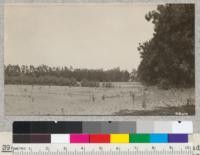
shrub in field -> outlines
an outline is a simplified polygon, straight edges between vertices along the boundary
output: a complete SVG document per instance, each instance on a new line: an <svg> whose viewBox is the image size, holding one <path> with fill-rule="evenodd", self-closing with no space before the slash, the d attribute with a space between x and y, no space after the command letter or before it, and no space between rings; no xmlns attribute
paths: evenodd
<svg viewBox="0 0 200 155"><path fill-rule="evenodd" d="M68 79L69 78L64 78L63 85L68 86L77 86L77 83L76 79L72 78Z"/></svg>
<svg viewBox="0 0 200 155"><path fill-rule="evenodd" d="M171 85L169 81L170 80L165 79L164 79L160 80L160 81L158 85L159 88L167 90L171 87Z"/></svg>
<svg viewBox="0 0 200 155"><path fill-rule="evenodd" d="M98 82L93 81L89 81L85 79L81 81L81 86L84 87L99 87L100 85L100 83Z"/></svg>
<svg viewBox="0 0 200 155"><path fill-rule="evenodd" d="M57 83L54 83L54 84L62 86L77 86L77 82L76 79L72 78L68 78L60 77L59 78L55 77L55 82Z"/></svg>
<svg viewBox="0 0 200 155"><path fill-rule="evenodd" d="M112 82L103 82L102 85L102 87L110 88L113 87Z"/></svg>
<svg viewBox="0 0 200 155"><path fill-rule="evenodd" d="M70 85L73 86L78 86L78 83L76 79L74 78L70 78Z"/></svg>

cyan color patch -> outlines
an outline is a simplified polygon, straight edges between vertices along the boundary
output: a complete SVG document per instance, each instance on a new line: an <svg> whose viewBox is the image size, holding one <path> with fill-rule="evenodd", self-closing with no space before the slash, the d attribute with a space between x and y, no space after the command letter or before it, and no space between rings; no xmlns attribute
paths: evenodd
<svg viewBox="0 0 200 155"><path fill-rule="evenodd" d="M150 143L168 143L168 134L150 134Z"/></svg>

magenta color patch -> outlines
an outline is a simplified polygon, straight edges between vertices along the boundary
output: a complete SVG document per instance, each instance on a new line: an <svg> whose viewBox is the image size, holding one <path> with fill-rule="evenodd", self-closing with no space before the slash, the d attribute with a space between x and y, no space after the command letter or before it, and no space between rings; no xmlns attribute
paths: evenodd
<svg viewBox="0 0 200 155"><path fill-rule="evenodd" d="M89 135L87 134L70 134L70 143L89 143Z"/></svg>

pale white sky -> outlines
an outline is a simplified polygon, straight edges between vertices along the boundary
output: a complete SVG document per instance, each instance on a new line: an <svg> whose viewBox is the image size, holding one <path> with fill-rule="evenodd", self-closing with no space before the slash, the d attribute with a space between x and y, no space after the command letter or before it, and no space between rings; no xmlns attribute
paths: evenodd
<svg viewBox="0 0 200 155"><path fill-rule="evenodd" d="M39 5L31 5L5 6L5 58L4 60L5 64L36 65L45 64L51 66L72 66L75 68L81 68L98 69L96 68L110 69L116 67L130 71L134 68L137 68L140 62L140 55L137 49L139 42L143 42L151 38L153 33L153 25L151 22L147 22L144 17L147 12L156 9L156 5L146 4L77 4L72 5Z"/></svg>

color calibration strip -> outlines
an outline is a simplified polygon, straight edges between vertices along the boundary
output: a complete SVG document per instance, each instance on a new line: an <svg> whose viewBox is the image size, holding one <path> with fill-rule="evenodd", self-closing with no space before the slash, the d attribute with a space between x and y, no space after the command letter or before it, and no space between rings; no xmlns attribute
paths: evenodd
<svg viewBox="0 0 200 155"><path fill-rule="evenodd" d="M52 143L56 144L61 143L65 144L78 143L188 143L188 134L40 134L24 135L20 134L22 135L13 135L13 143Z"/></svg>
<svg viewBox="0 0 200 155"><path fill-rule="evenodd" d="M193 127L192 122L188 121L180 122L176 121L168 122L138 122L140 123L132 122L85 122L45 122L14 122L13 127L13 143L188 143L188 135L193 133Z"/></svg>
<svg viewBox="0 0 200 155"><path fill-rule="evenodd" d="M74 122L70 121L65 122L63 121L59 122L39 121L28 122L24 121L17 121L13 123L13 134L38 134L44 133L49 134L60 133L58 134L79 133L86 133L90 134L99 133L132 133L149 133L147 134L154 133L185 133L192 134L193 132L193 125L191 121L154 121L156 122L147 121L131 122L105 121L85 121L81 122L77 121Z"/></svg>

